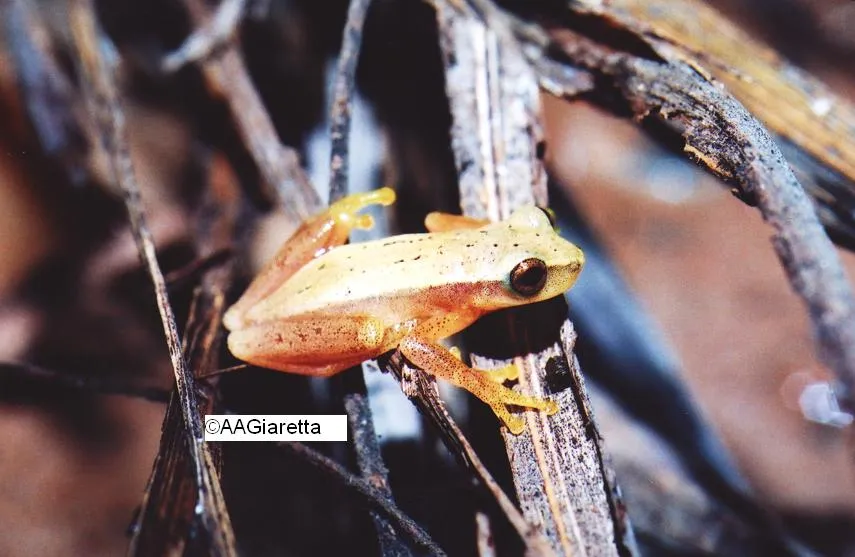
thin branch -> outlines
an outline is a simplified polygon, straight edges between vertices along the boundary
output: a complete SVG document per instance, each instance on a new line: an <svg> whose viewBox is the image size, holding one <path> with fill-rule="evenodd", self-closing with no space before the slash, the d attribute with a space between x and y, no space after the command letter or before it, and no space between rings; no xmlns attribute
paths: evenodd
<svg viewBox="0 0 855 557"><path fill-rule="evenodd" d="M234 538L222 498L217 476L211 465L210 454L202 438L202 427L197 403L194 379L184 359L174 313L170 304L165 281L157 259L153 238L148 227L129 149L126 124L114 73L104 49L109 45L108 39L99 30L91 0L74 0L71 4L70 18L82 79L92 104L102 143L109 154L114 178L123 192L133 234L142 261L152 282L173 368L184 427L184 440L190 455L196 484L196 499L201 505L201 521L211 538L211 552L218 555L236 555Z"/></svg>
<svg viewBox="0 0 855 557"><path fill-rule="evenodd" d="M169 399L171 391L156 387L141 386L129 384L125 381L118 381L112 377L97 377L47 369L27 363L15 362L0 362L0 377L39 381L47 382L51 384L99 394L124 396L159 403L166 403Z"/></svg>
<svg viewBox="0 0 855 557"><path fill-rule="evenodd" d="M798 233L804 222L804 208L812 212L811 205L795 180L789 181L792 175L782 157L767 153L757 156L751 153L759 143L764 145L763 149L776 149L764 131L765 139L758 140L760 127L743 109L739 116L734 116L734 107L739 104L705 79L704 73L685 65L681 59L668 63L655 62L614 50L565 29L554 33L558 40L553 40L542 28L500 11L488 0L470 0L484 7L483 11L494 26L511 29L529 53L529 58L548 57L555 62L591 73L600 88L610 81L624 95L639 120L651 117L660 118L685 138L688 151L719 176L743 185L738 195L749 203L756 204L760 201L747 185L765 173L769 173L763 180L777 181L802 199L779 200L776 219L785 227L796 224L790 231ZM732 505L731 509L757 529L758 535L778 554L801 554L804 550L784 532L779 520L753 501L745 498L740 490L732 491L736 484L729 484L725 499ZM564 91L559 79L554 82L559 96L575 95L577 88L575 80L568 83L568 90ZM750 119L757 126L752 129L733 133L727 129L743 127ZM783 217L784 211L793 202L795 222ZM814 215L813 224L827 247L831 248ZM647 76L641 77L639 68L632 68L631 60L647 67ZM831 255L836 258L836 251L820 248L818 256ZM825 293L840 301L839 291ZM765 216L768 210L761 201L761 210Z"/></svg>
<svg viewBox="0 0 855 557"><path fill-rule="evenodd" d="M764 122L767 129L784 139L797 145L817 161L853 181L855 177L855 106L848 98L836 94L833 89L815 77L785 60L779 53L768 47L718 12L710 3L702 0L612 0L597 6L573 2L573 10L581 14L595 14L642 37L664 60L685 62L704 76L713 76L758 119ZM855 193L850 185L849 196Z"/></svg>
<svg viewBox="0 0 855 557"><path fill-rule="evenodd" d="M228 45L219 55L206 58L201 63L202 72L212 91L225 99L239 134L262 175L266 194L270 201L282 207L295 222L300 222L315 214L321 206L320 199L301 166L297 152L292 148L282 145L273 124L249 75L241 54L236 46ZM195 26L203 26L210 16L204 3L200 0L183 0Z"/></svg>
<svg viewBox="0 0 855 557"><path fill-rule="evenodd" d="M179 547L203 545L198 550L208 554L207 540L201 540L176 526L191 523L196 512L192 492L192 478L186 452L180 449L180 417L176 411L174 396L166 413L160 447L134 528L131 553L140 555L167 554ZM225 293L231 284L235 261L229 260L221 265L210 267L200 278L200 285L195 289L182 343L187 361L196 372L197 378L206 377L200 384L201 400L199 406L199 414L217 413L215 391L217 382L212 373L216 367L222 341L221 324L225 303ZM236 179L224 158L213 156L208 167L208 186L195 218L195 242L201 261L210 260L215 254L222 253L233 243L241 199ZM221 460L221 445L210 443L207 464L219 471ZM228 519L226 508L215 510L222 517ZM232 529L226 522L221 528Z"/></svg>
<svg viewBox="0 0 855 557"><path fill-rule="evenodd" d="M203 274L213 268L223 264L234 255L232 247L224 247L207 255L195 259L186 265L167 274L165 278L168 288L173 291L186 285L197 282Z"/></svg>
<svg viewBox="0 0 855 557"><path fill-rule="evenodd" d="M203 25L195 29L179 48L163 58L161 65L163 71L169 73L174 72L188 64L200 62L209 57L217 49L226 47L235 35L245 12L247 0L222 0L212 17Z"/></svg>
<svg viewBox="0 0 855 557"><path fill-rule="evenodd" d="M641 59L626 53L612 52L581 36L566 34L562 44L564 51L579 64L610 78L623 95L638 119L655 118L669 126L685 140L684 151L715 174L739 186L741 195L756 202L764 218L774 228L773 244L792 286L807 306L822 360L835 372L839 382L842 401L850 411L855 407L855 297L837 252L820 224L815 209L775 143L759 122L735 99L682 62L660 62Z"/></svg>
<svg viewBox="0 0 855 557"><path fill-rule="evenodd" d="M437 556L445 556L444 552L417 523L404 514L386 495L383 490L377 488L368 480L354 476L339 464L306 445L296 442L290 443L279 443L280 446L304 459L349 489L354 491L363 497L373 506L384 514L394 525L397 530L408 537L414 544L431 554Z"/></svg>
<svg viewBox="0 0 855 557"><path fill-rule="evenodd" d="M370 408L367 395L364 391L365 385L361 368L351 370L353 375L359 378L356 390L361 386L364 392L350 392L345 396L344 403L352 438L352 445L355 449L357 464L363 479L371 484L378 494L391 503L393 498L388 479L388 470L385 465L373 424L373 418ZM409 549L396 534L388 520L376 512L370 513L377 532L381 555L385 557L406 557L412 554Z"/></svg>
<svg viewBox="0 0 855 557"><path fill-rule="evenodd" d="M351 115L355 85L355 75L362 39L362 29L371 0L351 0L347 16L338 63L337 72L334 85L330 127L331 149L329 196L330 204L344 196L348 190L348 161Z"/></svg>
<svg viewBox="0 0 855 557"><path fill-rule="evenodd" d="M478 553L478 557L496 557L496 549L491 524L488 516L481 512L477 512L475 517L476 535L476 545Z"/></svg>
<svg viewBox="0 0 855 557"><path fill-rule="evenodd" d="M351 114L355 89L355 74L361 46L364 21L372 0L351 0L347 14L333 90L330 131L331 144L330 175L328 197L330 205L348 194L349 145L351 124ZM388 480L388 475L374 427L364 376L364 368L354 368L348 376L336 379L347 392L344 399L358 466L363 477L371 482L390 502L393 498ZM382 556L410 556L410 551L396 536L385 518L372 512L372 518L377 532Z"/></svg>
<svg viewBox="0 0 855 557"><path fill-rule="evenodd" d="M0 0L0 15L5 26L5 37L14 62L22 99L25 104L34 129L46 154L57 159L72 184L81 184L88 176L86 161L88 145L82 104L69 79L63 72L54 52L53 39L35 4L24 0Z"/></svg>

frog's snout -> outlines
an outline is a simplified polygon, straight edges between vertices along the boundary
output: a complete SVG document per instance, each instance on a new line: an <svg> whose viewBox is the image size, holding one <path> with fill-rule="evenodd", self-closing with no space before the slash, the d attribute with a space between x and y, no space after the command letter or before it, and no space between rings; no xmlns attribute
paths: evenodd
<svg viewBox="0 0 855 557"><path fill-rule="evenodd" d="M564 293L574 285L585 264L585 256L582 250L572 243L568 242L567 258L562 264L558 266L558 274L560 277L560 293Z"/></svg>

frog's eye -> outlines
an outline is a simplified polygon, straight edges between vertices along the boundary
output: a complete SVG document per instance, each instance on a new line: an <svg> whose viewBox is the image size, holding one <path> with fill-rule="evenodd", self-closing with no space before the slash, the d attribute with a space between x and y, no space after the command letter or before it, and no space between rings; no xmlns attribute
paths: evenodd
<svg viewBox="0 0 855 557"><path fill-rule="evenodd" d="M532 296L541 291L545 284L547 276L547 268L544 261L536 258L528 258L517 264L510 273L510 283L513 290L523 296Z"/></svg>

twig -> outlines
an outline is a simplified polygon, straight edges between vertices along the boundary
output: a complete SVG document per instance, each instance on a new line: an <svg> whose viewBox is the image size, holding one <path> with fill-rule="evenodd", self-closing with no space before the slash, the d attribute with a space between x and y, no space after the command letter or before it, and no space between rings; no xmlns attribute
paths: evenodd
<svg viewBox="0 0 855 557"><path fill-rule="evenodd" d="M235 34L244 14L247 0L222 0L212 17L204 25L197 27L178 49L163 58L161 65L162 70L169 73L176 71L185 65L191 63L199 62L208 57L217 49L225 47Z"/></svg>
<svg viewBox="0 0 855 557"><path fill-rule="evenodd" d="M373 420L367 396L364 392L350 392L345 396L344 403L352 436L351 441L355 448L357 463L361 476L375 488L378 493L391 502L393 498L388 479L388 471L385 465L373 425ZM372 511L372 517L378 537L381 554L387 557L405 557L412 554L397 536L386 518ZM361 369L350 370L361 379L363 377ZM364 390L366 385L363 380L359 382Z"/></svg>
<svg viewBox="0 0 855 557"><path fill-rule="evenodd" d="M677 454L686 473L705 490L705 495L724 504L727 511L766 535L770 513L761 506L726 449L700 412L680 377L679 365L666 342L639 304L570 197L565 190L564 195L552 196L550 206L557 212L557 224L563 235L583 249L586 257L585 280L574 287L569 296L571 314L579 334L577 346L584 355L581 363L588 366L587 378L604 389L626 414L623 419L633 424L635 430L653 430ZM633 492L648 490L648 486L628 482L622 477L622 485L629 501ZM631 505L634 526L636 515L646 511ZM615 441L610 438L610 451L620 450ZM662 539L669 539L668 533L660 528ZM624 458L630 458L633 451L623 451ZM604 415L602 407L597 406L600 420ZM660 505L656 503L649 513L654 514ZM640 455L631 459L635 463L642 459ZM641 476L637 472L631 477L636 480Z"/></svg>
<svg viewBox="0 0 855 557"><path fill-rule="evenodd" d="M187 544L199 543L185 531L176 531L176 525L191 523L195 514L189 465L185 451L180 450L180 418L174 407L174 397L166 413L159 452L134 529L131 552L140 555L165 554ZM195 289L182 343L188 363L196 372L197 378L206 377L201 383L202 400L199 405L199 414L216 413L214 391L218 379L213 378L221 343L221 324L225 303L225 292L230 284L234 267L233 260L219 266L210 268L201 276L200 286ZM212 157L204 199L197 213L195 232L197 249L202 261L209 260L216 254L222 253L232 244L241 198L235 179L223 157ZM219 444L208 445L211 469L220 469L221 449ZM227 519L226 509L218 509L219 514ZM231 530L230 524L226 523L220 526ZM209 553L207 547L201 547L202 553Z"/></svg>
<svg viewBox="0 0 855 557"><path fill-rule="evenodd" d="M446 553L434 542L426 532L400 510L386 495L382 490L376 488L369 481L355 476L347 471L344 467L313 449L301 443L279 443L280 446L304 459L346 487L358 493L379 510L393 523L397 530L406 535L412 542L432 555L442 556Z"/></svg>
<svg viewBox="0 0 855 557"><path fill-rule="evenodd" d="M733 98L730 105L721 102L727 95L708 83L704 77L679 62L661 64L671 68L681 67L683 71L672 73L664 69L654 78L641 78L636 70L626 69L629 60L654 68L660 64L609 49L567 30L556 33L563 41L556 43L543 29L498 10L487 0L470 0L485 7L494 25L511 28L530 53L530 58L557 56L567 65L593 73L600 88L610 79L629 101L637 118L642 119L654 114L663 120L674 119L672 125L675 131L683 135L689 146L694 141L707 142L702 146L687 147L687 151L696 154L700 148L708 157L701 156L701 161L722 177L744 183L745 177L738 179L734 173L736 169L747 174L751 165L764 166L761 159L768 161L775 156L734 156L731 151L746 148L752 143L744 139L759 130L759 124L749 133L721 135L730 119L737 129L751 118L743 111L739 117L733 118ZM732 475L717 477L715 494L722 497L740 517L758 529L758 537L778 554L801 554L804 550L784 532L778 520L755 502L745 497L745 491ZM741 198L755 203L759 200L748 188L742 187ZM715 98L698 92L703 85L718 93ZM785 162L772 172L789 171ZM700 469L710 469L714 463L700 463ZM570 82L569 93L575 95L576 83ZM684 92L665 94L671 87ZM692 470L699 470L699 465L687 462ZM771 144L767 134L761 143ZM805 198L798 185L793 181L801 197ZM779 183L788 181L779 173ZM730 158L730 162L724 162L718 157ZM662 96L671 96L670 100L662 100ZM556 86L562 96L560 82ZM630 75L636 79L630 85ZM830 247L826 237L823 242ZM686 122L694 118L696 123Z"/></svg>
<svg viewBox="0 0 855 557"><path fill-rule="evenodd" d="M9 49L15 64L19 87L34 129L46 154L58 160L71 183L80 184L88 177L88 171L86 167L87 135L81 116L82 106L70 81L62 71L52 51L52 39L35 6L24 0L0 0L0 14L4 23Z"/></svg>
<svg viewBox="0 0 855 557"><path fill-rule="evenodd" d="M739 185L741 194L755 201L764 218L774 228L773 244L792 286L806 304L812 321L821 359L835 372L839 382L842 401L850 411L855 407L855 298L838 254L820 224L813 206L780 151L764 128L731 96L706 80L684 63L675 61L664 63L641 59L625 53L611 52L582 37L566 35L562 45L566 53L579 64L610 78L623 95L638 118L657 118L685 139L685 152L722 178Z"/></svg>
<svg viewBox="0 0 855 557"><path fill-rule="evenodd" d="M475 517L476 527L476 545L479 557L496 557L496 549L489 517L485 514L481 512L477 512Z"/></svg>
<svg viewBox="0 0 855 557"><path fill-rule="evenodd" d="M169 400L171 391L155 387L139 386L116 380L111 377L99 377L75 374L47 369L27 363L11 362L0 362L0 377L7 378L18 378L29 380L43 381L62 386L105 395L117 395L146 400L151 402L164 403Z"/></svg>
<svg viewBox="0 0 855 557"><path fill-rule="evenodd" d="M235 45L229 45L217 56L208 57L201 62L202 72L211 89L216 93L222 95L228 105L240 136L261 172L269 200L283 208L293 220L300 222L315 214L321 206L319 197L302 168L296 150L281 144L272 122L249 76L241 54ZM207 9L201 0L183 0L192 20L199 27L209 18Z"/></svg>
<svg viewBox="0 0 855 557"><path fill-rule="evenodd" d="M796 145L827 167L855 181L855 105L818 79L783 59L778 53L755 39L747 32L726 18L707 2L700 0L613 0L599 6L583 6L575 2L572 9L580 14L595 14L637 35L665 60L685 62L704 76L713 76L724 84L727 90L772 132Z"/></svg>
<svg viewBox="0 0 855 557"><path fill-rule="evenodd" d="M746 557L760 555L782 555L779 542L768 539L769 532L733 513L733 507L719 503L716 492L694 482L685 476L683 465L675 456L673 444L667 445L649 429L627 416L624 411L606 397L600 396L595 401L599 423L609 431L609 448L624 489L624 496L632 515L633 525L639 539L649 553L656 554L651 546L669 547L669 555L724 555L736 557Z"/></svg>
<svg viewBox="0 0 855 557"><path fill-rule="evenodd" d="M234 541L216 473L213 469L210 454L202 438L202 428L197 403L194 379L184 359L174 313L169 302L165 281L157 259L153 239L147 225L140 192L129 151L126 124L113 71L103 51L109 41L98 29L91 0L74 0L71 4L70 19L81 72L100 132L100 138L110 157L114 177L123 192L133 234L141 259L151 278L174 372L184 430L183 438L190 455L196 486L196 499L201 506L197 514L211 539L211 552L218 555L232 555L236 553Z"/></svg>
<svg viewBox="0 0 855 557"><path fill-rule="evenodd" d="M331 147L329 202L332 203L345 195L348 190L348 160L351 114L355 84L355 75L362 39L362 29L371 0L350 0L338 63L337 72L334 85L330 127Z"/></svg>
<svg viewBox="0 0 855 557"><path fill-rule="evenodd" d="M330 119L331 156L330 160L329 203L333 203L345 196L348 191L349 146L352 108L355 85L355 75L362 39L362 28L372 0L351 0L347 14L333 90ZM336 379L346 392L344 403L353 437L353 445L361 474L390 501L394 500L388 482L388 471L385 465L375 431L364 378L365 369L355 368L347 376ZM397 538L386 519L376 513L371 514L378 536L381 554L385 556L410 556L408 548Z"/></svg>
<svg viewBox="0 0 855 557"><path fill-rule="evenodd" d="M192 261L188 264L169 273L165 277L168 288L173 291L186 285L197 281L204 273L213 268L223 264L233 255L233 250L229 247L224 247L205 256L197 258Z"/></svg>

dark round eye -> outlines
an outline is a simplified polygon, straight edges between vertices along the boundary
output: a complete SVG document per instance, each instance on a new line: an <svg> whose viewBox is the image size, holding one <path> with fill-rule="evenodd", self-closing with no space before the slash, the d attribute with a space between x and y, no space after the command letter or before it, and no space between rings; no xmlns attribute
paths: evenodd
<svg viewBox="0 0 855 557"><path fill-rule="evenodd" d="M540 207L536 207L546 216L552 228L555 229L557 225L557 221L555 213L551 209L544 207Z"/></svg>
<svg viewBox="0 0 855 557"><path fill-rule="evenodd" d="M522 296L532 296L538 293L544 287L547 276L547 270L545 262L536 258L528 258L517 264L511 272L510 277L510 283L513 289Z"/></svg>

